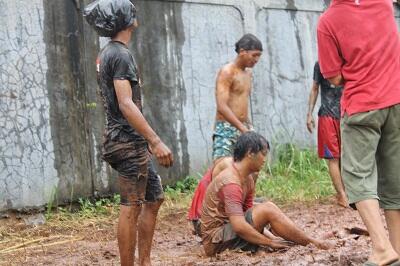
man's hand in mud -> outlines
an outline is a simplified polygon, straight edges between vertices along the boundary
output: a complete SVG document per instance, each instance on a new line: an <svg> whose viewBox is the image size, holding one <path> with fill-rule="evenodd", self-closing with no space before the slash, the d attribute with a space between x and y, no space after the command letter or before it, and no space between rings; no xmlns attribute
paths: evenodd
<svg viewBox="0 0 400 266"><path fill-rule="evenodd" d="M173 156L171 150L160 140L155 143L151 144L150 145L150 150L157 159L158 163L162 166L167 167L167 168L172 166L173 164Z"/></svg>
<svg viewBox="0 0 400 266"><path fill-rule="evenodd" d="M294 243L290 241L288 241L281 239L276 239L272 240L272 238L267 246L273 249L286 249L294 245Z"/></svg>

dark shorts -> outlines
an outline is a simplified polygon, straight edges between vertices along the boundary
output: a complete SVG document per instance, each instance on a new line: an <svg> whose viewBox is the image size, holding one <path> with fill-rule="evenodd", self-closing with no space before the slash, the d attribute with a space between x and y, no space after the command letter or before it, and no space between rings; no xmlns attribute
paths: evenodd
<svg viewBox="0 0 400 266"><path fill-rule="evenodd" d="M219 253L227 249L234 250L238 250L246 251L257 252L259 246L255 244L250 243L247 241L239 237L234 231L230 223L226 223L223 227L223 229L216 234L223 234L219 236L213 236L212 239L221 239L222 241L218 243L210 243L207 245L212 245L212 249L214 250L213 254ZM248 209L245 214L245 219L248 224L253 225L252 213L252 209Z"/></svg>
<svg viewBox="0 0 400 266"><path fill-rule="evenodd" d="M318 154L320 158L329 159L336 159L340 158L340 149L341 145L340 134L340 120L332 117L326 116L322 116L318 118Z"/></svg>
<svg viewBox="0 0 400 266"><path fill-rule="evenodd" d="M146 142L139 143L131 142L119 142L110 140L106 140L103 145L102 157L114 169L119 173L119 179L121 199L121 205L139 205L145 202L154 202L163 199L163 191L160 176L157 174L151 161L151 156Z"/></svg>

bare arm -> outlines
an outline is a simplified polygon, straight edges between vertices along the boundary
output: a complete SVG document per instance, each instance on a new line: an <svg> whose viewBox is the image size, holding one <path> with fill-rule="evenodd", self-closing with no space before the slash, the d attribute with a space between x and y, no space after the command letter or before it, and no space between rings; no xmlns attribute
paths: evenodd
<svg viewBox="0 0 400 266"><path fill-rule="evenodd" d="M342 75L340 74L334 77L326 79L332 84L337 87L338 86L340 86L344 84L344 80Z"/></svg>
<svg viewBox="0 0 400 266"><path fill-rule="evenodd" d="M239 130L243 133L248 131L247 127L240 121L230 108L228 104L230 94L230 90L232 85L232 74L227 70L221 69L217 77L216 92L217 112L221 114L225 119L228 122Z"/></svg>
<svg viewBox="0 0 400 266"><path fill-rule="evenodd" d="M278 240L272 240L267 237L258 231L248 223L245 220L244 216L231 216L230 215L229 220L232 226L233 230L237 235L250 243L258 245L267 246L269 246L273 248L284 248L289 247Z"/></svg>
<svg viewBox="0 0 400 266"><path fill-rule="evenodd" d="M315 127L315 122L313 118L313 112L317 99L319 92L319 86L314 80L310 93L308 103L307 122L307 128L310 133L312 133L312 132Z"/></svg>
<svg viewBox="0 0 400 266"><path fill-rule="evenodd" d="M119 106L119 108L124 116L132 127L149 142L151 148L158 160L161 165L168 167L172 165L173 161L173 157L171 152L167 146L163 143L159 137L150 126L138 108L132 100L132 91L130 83L128 80L114 80L114 85Z"/></svg>

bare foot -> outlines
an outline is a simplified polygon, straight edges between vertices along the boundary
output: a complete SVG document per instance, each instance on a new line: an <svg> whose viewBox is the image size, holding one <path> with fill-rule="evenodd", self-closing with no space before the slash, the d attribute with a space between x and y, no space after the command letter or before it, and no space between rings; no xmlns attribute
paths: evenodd
<svg viewBox="0 0 400 266"><path fill-rule="evenodd" d="M372 254L368 261L376 263L379 265L388 265L396 261L399 257L396 252L392 249L390 250L385 250L383 253L379 254Z"/></svg>
<svg viewBox="0 0 400 266"><path fill-rule="evenodd" d="M325 233L322 235L322 239L324 240L336 237L336 236L338 232L339 231L335 230L330 232Z"/></svg>
<svg viewBox="0 0 400 266"><path fill-rule="evenodd" d="M324 240L315 240L311 243L313 244L318 248L320 249L327 250L334 248L336 244L334 241Z"/></svg>
<svg viewBox="0 0 400 266"><path fill-rule="evenodd" d="M347 208L349 207L349 204L346 196L344 195L338 195L336 196L337 200L337 204L342 207Z"/></svg>

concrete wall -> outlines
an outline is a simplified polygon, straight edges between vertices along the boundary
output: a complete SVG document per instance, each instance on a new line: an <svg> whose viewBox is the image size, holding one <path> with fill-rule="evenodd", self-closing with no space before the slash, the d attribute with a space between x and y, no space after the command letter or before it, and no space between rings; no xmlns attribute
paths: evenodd
<svg viewBox="0 0 400 266"><path fill-rule="evenodd" d="M251 111L255 128L276 144L290 142L303 146L314 146L316 137L306 133L305 118L309 88L311 84L313 64L317 58L315 28L319 16L329 1L311 0L171 0L136 0L141 26L135 34L131 46L139 65L144 84L144 97L145 115L162 138L173 150L176 160L174 167L168 170L160 169L165 183L170 183L183 176L201 171L211 160L211 138L215 112L214 88L217 69L235 57L234 44L245 32L255 33L263 42L265 49L261 60L254 70L254 90L251 100ZM107 40L98 37L83 20L81 13L88 0L0 0L0 125L0 210L44 205L53 198L59 203L85 196L105 195L116 191L115 173L100 159L99 149L101 144L104 119L101 101L98 96L95 69L95 59L99 49Z"/></svg>
<svg viewBox="0 0 400 266"><path fill-rule="evenodd" d="M50 110L50 101L48 97L46 75L48 68L46 57L46 46L43 40L43 25L44 11L43 2L39 0L25 1L0 1L0 68L0 182L0 209L26 205L39 205L45 203L44 198L48 198L53 188L58 182L57 172L54 166L55 155L51 129L49 124Z"/></svg>
<svg viewBox="0 0 400 266"><path fill-rule="evenodd" d="M179 161L172 171L163 171L164 176L172 178L182 172L194 172L204 168L211 159L212 132L215 113L215 103L214 94L216 73L221 66L235 57L234 44L244 33L250 32L256 34L264 43L265 51L261 60L254 70L254 92L251 99L252 113L255 128L275 143L293 142L303 146L314 145L315 136L311 136L306 132L304 119L307 105L307 98L312 77L312 70L317 56L315 27L321 11L326 7L326 3L319 1L242 1L234 0L192 1L136 1L139 12L139 23L143 23L134 38L132 47L139 62L145 84L146 114L158 132L163 132L163 138L172 146ZM168 116L160 116L160 109L163 114ZM153 71L162 68L161 72Z"/></svg>

